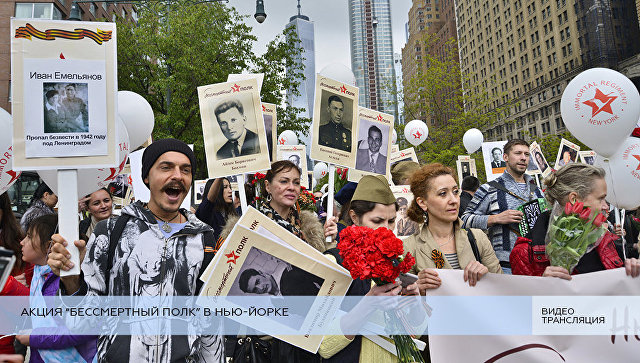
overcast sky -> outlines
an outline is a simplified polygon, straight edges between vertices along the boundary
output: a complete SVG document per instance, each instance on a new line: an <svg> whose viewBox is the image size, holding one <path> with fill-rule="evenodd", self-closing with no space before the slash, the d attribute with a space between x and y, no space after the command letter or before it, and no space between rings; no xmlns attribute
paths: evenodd
<svg viewBox="0 0 640 363"><path fill-rule="evenodd" d="M351 68L349 40L348 0L301 0L302 14L308 16L315 26L316 68L317 73L325 66L331 63L341 63ZM264 23L258 24L253 17L255 10L255 0L230 0L228 5L235 7L240 14L252 15L246 22L253 27L253 34L259 38L255 50L255 54L263 54L267 43L274 38L277 34L282 32L290 17L297 14L297 0L264 0L265 11L267 17ZM412 0L391 0L391 7L394 51L399 53L406 42L404 26L408 19L408 12L411 6Z"/></svg>

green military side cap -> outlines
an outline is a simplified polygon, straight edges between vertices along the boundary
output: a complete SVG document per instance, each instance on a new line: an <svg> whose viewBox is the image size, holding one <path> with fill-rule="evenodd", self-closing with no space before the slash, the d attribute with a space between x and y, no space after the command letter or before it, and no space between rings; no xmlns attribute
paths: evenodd
<svg viewBox="0 0 640 363"><path fill-rule="evenodd" d="M395 185L401 185L404 179L409 179L414 172L420 168L420 166L417 162L411 161L400 161L394 165L391 169L392 180Z"/></svg>
<svg viewBox="0 0 640 363"><path fill-rule="evenodd" d="M373 202L387 205L395 203L396 199L393 194L390 188L387 179L381 175L372 176L374 175L366 175L361 178L351 200L353 201L358 200Z"/></svg>

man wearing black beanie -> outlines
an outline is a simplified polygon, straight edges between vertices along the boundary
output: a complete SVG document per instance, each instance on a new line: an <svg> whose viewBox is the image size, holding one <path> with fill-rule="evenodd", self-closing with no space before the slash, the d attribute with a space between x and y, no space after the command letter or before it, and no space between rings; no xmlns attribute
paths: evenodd
<svg viewBox="0 0 640 363"><path fill-rule="evenodd" d="M174 139L162 139L154 142L144 151L142 161L142 175L144 182L150 190L150 199L148 203L136 202L124 208L121 216L102 221L97 224L86 246L82 240L74 242L80 251L82 276L67 276L61 279L61 290L64 294L87 295L136 296L197 296L203 284L198 278L212 259L215 242L212 229L197 218L190 212L179 207L190 189L195 170L195 154L184 142ZM157 319L140 323L132 323L132 328L141 331L143 335L99 335L97 360L118 362L149 361L163 362L167 361L224 362L224 345L222 335L153 335L171 328L171 319ZM72 266L61 235L53 235L54 245L47 261L53 272L59 275L61 269L66 271ZM219 324L217 331L222 332Z"/></svg>

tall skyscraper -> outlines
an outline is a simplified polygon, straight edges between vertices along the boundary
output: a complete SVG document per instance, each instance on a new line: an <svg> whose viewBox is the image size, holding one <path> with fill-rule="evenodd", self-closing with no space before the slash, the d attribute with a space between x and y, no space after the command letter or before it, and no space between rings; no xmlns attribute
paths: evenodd
<svg viewBox="0 0 640 363"><path fill-rule="evenodd" d="M351 51L352 70L356 78L356 84L360 90L359 105L398 116L395 92L395 78L392 35L390 0L349 0L350 47Z"/></svg>
<svg viewBox="0 0 640 363"><path fill-rule="evenodd" d="M311 119L313 116L313 112L315 85L315 56L314 33L314 25L308 16L302 15L301 10L300 0L298 0L297 14L291 17L287 27L293 26L300 41L300 51L296 57L298 64L302 63L304 67L303 71L305 79L300 82L298 89L300 93L298 97L290 92L286 92L289 104L295 107L302 108L306 110L297 116ZM298 137L301 144L311 145L311 134L309 131L308 135L299 134ZM312 171L313 163L309 157L310 147L306 149L308 169Z"/></svg>
<svg viewBox="0 0 640 363"><path fill-rule="evenodd" d="M402 55L399 53L394 53L394 63L396 82L396 89L397 95L403 95L403 84L402 61ZM397 112L395 123L396 125L405 123L405 119L402 111L404 108L404 103L402 97L398 97Z"/></svg>
<svg viewBox="0 0 640 363"><path fill-rule="evenodd" d="M315 83L315 57L314 34L314 24L309 19L309 17L301 14L301 10L300 1L298 0L298 14L291 17L287 27L293 26L297 35L300 40L300 44L301 50L296 57L296 61L303 64L305 80L301 82L298 88L300 95L296 96L289 92L287 96L290 104L295 107L304 108L306 112L299 114L300 117L312 118L313 114L314 95Z"/></svg>

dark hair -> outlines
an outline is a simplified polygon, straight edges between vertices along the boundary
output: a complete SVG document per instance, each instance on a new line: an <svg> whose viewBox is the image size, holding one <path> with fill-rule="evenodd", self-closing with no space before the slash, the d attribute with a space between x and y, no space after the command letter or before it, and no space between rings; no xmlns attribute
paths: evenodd
<svg viewBox="0 0 640 363"><path fill-rule="evenodd" d="M226 214L226 216L232 215L236 215L235 209L233 206L233 201L229 203L225 202L224 197L224 183L225 179L230 185L230 181L227 177L221 178L211 179L206 183L211 187L209 188L205 187L205 194L203 194L203 198L207 198L210 188L213 188L214 198L212 202L214 210L221 212ZM209 182L213 182L210 185Z"/></svg>
<svg viewBox="0 0 640 363"><path fill-rule="evenodd" d="M22 255L22 251L20 243L25 236L12 210L11 201L7 193L5 191L0 197L0 208L2 211L2 217L0 220L0 242L2 246L14 252L16 259L14 270L16 272L21 271L23 266Z"/></svg>
<svg viewBox="0 0 640 363"><path fill-rule="evenodd" d="M522 139L511 139L513 140L509 140L504 146L503 149L505 154L508 154L514 146L518 145L522 145L528 147L530 146L529 143Z"/></svg>
<svg viewBox="0 0 640 363"><path fill-rule="evenodd" d="M399 207L406 206L408 205L408 201L407 199L403 197L400 197L396 199L396 201Z"/></svg>
<svg viewBox="0 0 640 363"><path fill-rule="evenodd" d="M243 116L244 114L244 110L242 105L240 101L235 99L233 99L224 102L220 104L215 108L214 113L214 114L217 120L218 119L220 114L224 113L232 108L236 108Z"/></svg>
<svg viewBox="0 0 640 363"><path fill-rule="evenodd" d="M250 268L245 270L240 274L239 281L239 288L244 292L249 293L253 291L248 291L248 283L250 278L254 276L260 275L260 272L252 268Z"/></svg>
<svg viewBox="0 0 640 363"><path fill-rule="evenodd" d="M46 100L49 101L53 96L58 95L58 91L54 90L50 90L45 93Z"/></svg>
<svg viewBox="0 0 640 363"><path fill-rule="evenodd" d="M34 249L38 249L42 252L46 254L48 250L50 240L52 236L56 231L58 224L58 214L48 214L36 218L31 222L28 229L28 233L31 237L32 245L36 236L39 240L39 245L33 245Z"/></svg>
<svg viewBox="0 0 640 363"><path fill-rule="evenodd" d="M70 83L66 85L65 88L65 89L69 87L74 87L72 88L77 89L77 87L75 83Z"/></svg>
<svg viewBox="0 0 640 363"><path fill-rule="evenodd" d="M267 171L265 178L269 183L272 183L274 176L281 172L286 172L292 169L296 169L301 177L301 170L292 162L288 160L281 160L275 162L271 164L271 169Z"/></svg>
<svg viewBox="0 0 640 363"><path fill-rule="evenodd" d="M339 96L335 95L331 95L328 99L327 103L328 107L333 101L338 102L344 105L343 101L342 100Z"/></svg>
<svg viewBox="0 0 640 363"><path fill-rule="evenodd" d="M421 223L425 222L425 215L423 210L417 203L417 198L420 197L424 198L427 194L431 187L431 180L439 176L446 175L451 175L457 183L457 177L452 169L439 163L434 163L423 166L411 175L410 182L410 188L414 196L414 198L407 212L407 216L413 221L417 223Z"/></svg>
<svg viewBox="0 0 640 363"><path fill-rule="evenodd" d="M360 218L365 214L373 210L377 204L382 204L376 202L360 200L352 200L349 206L349 210L353 210L357 217ZM395 208L397 212L399 210L399 206L398 202L394 202ZM354 221L351 222L354 223Z"/></svg>
<svg viewBox="0 0 640 363"><path fill-rule="evenodd" d="M370 126L372 127L369 127L368 131L368 135L373 131L380 133L382 136L382 132L381 129L374 125Z"/></svg>
<svg viewBox="0 0 640 363"><path fill-rule="evenodd" d="M470 175L472 176L467 176L463 178L461 185L461 189L467 191L472 191L474 192L478 189L480 185L479 181L477 177Z"/></svg>
<svg viewBox="0 0 640 363"><path fill-rule="evenodd" d="M33 195L29 205L32 206L35 202L36 200L40 200L44 195L44 193L54 194L53 192L46 183L42 182L41 182L36 189Z"/></svg>
<svg viewBox="0 0 640 363"><path fill-rule="evenodd" d="M491 154L494 154L492 153L496 150L502 151L502 149L498 147L496 147L491 150Z"/></svg>

